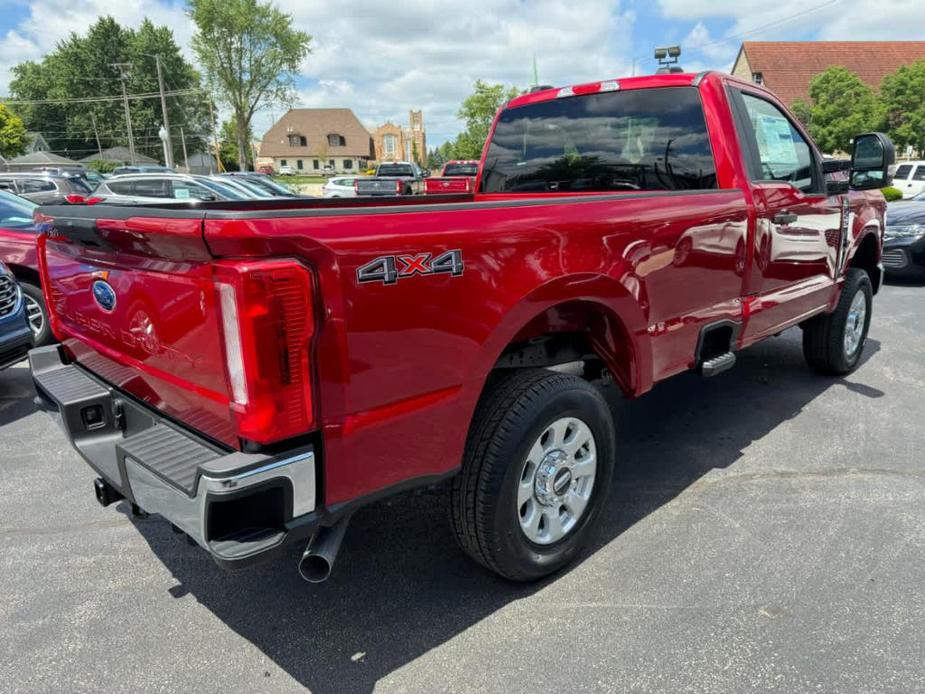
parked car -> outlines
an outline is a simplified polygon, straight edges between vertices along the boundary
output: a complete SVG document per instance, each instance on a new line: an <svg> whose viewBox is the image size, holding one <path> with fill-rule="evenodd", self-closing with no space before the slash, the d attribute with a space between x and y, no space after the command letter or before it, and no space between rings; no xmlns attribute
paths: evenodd
<svg viewBox="0 0 925 694"><path fill-rule="evenodd" d="M176 173L173 169L160 165L128 165L126 166L120 166L113 170L112 175L114 176L137 173Z"/></svg>
<svg viewBox="0 0 925 694"><path fill-rule="evenodd" d="M925 280L925 191L907 200L895 201L888 204L886 216L882 262L888 275L913 279Z"/></svg>
<svg viewBox="0 0 925 694"><path fill-rule="evenodd" d="M55 175L38 172L0 172L0 190L5 190L30 200L38 204L53 204L82 203L91 193L92 188L80 177Z"/></svg>
<svg viewBox="0 0 925 694"><path fill-rule="evenodd" d="M33 346L32 333L27 322L24 295L11 271L4 263L0 262L0 371L26 358L29 350Z"/></svg>
<svg viewBox="0 0 925 694"><path fill-rule="evenodd" d="M257 186L244 177L231 178L215 175L208 177L208 180L223 187L231 189L244 199L268 199L274 197L261 187Z"/></svg>
<svg viewBox="0 0 925 694"><path fill-rule="evenodd" d="M451 160L445 164L439 176L424 178L424 190L425 194L468 193L473 191L476 176L478 172L478 161L470 160Z"/></svg>
<svg viewBox="0 0 925 694"><path fill-rule="evenodd" d="M422 192L424 176L421 168L414 162L386 162L379 164L374 177L360 177L355 179L355 191L358 196L381 196L414 195Z"/></svg>
<svg viewBox="0 0 925 694"><path fill-rule="evenodd" d="M281 165L279 171L279 175L284 176L289 176L294 175L295 171L291 165Z"/></svg>
<svg viewBox="0 0 925 694"><path fill-rule="evenodd" d="M895 168L893 176L893 186L902 192L904 198L912 197L925 191L925 160L919 160L917 161L905 161L898 164Z"/></svg>
<svg viewBox="0 0 925 694"><path fill-rule="evenodd" d="M245 566L280 552L289 541L308 541L298 567L307 581L327 578L352 514L366 503L418 486L449 480L450 524L460 546L483 566L511 580L537 580L574 561L604 515L620 452L612 410L592 381L610 379L630 399L687 370L709 378L735 366L736 352L799 324L808 368L839 378L860 366L880 279L880 246L893 144L879 132L856 135L849 182L825 183L826 166L803 126L771 92L749 80L709 72L651 75L544 90L514 98L496 115L480 166L479 189L453 202L416 198L283 201L264 209L76 206L43 208L40 251L55 333L66 346L32 350L31 367L40 404L53 412L98 475L94 490L102 506L125 498L137 508L164 516L226 568ZM684 238L692 241L685 263L671 262ZM720 436L725 423L717 420L704 438ZM580 363L580 373L559 368Z"/></svg>
<svg viewBox="0 0 925 694"><path fill-rule="evenodd" d="M46 305L42 291L36 253L36 232L33 221L33 214L37 205L28 200L4 191L0 191L0 259L14 275L21 287L27 316L35 345L39 346L49 344L53 339L48 319Z"/></svg>
<svg viewBox="0 0 925 694"><path fill-rule="evenodd" d="M272 165L262 165L258 167L257 171L262 174L270 176L274 175L275 171Z"/></svg>
<svg viewBox="0 0 925 694"><path fill-rule="evenodd" d="M229 177L235 179L244 179L249 183L257 186L261 188L272 196L277 197L298 197L291 189L276 182L269 176L263 173L255 172L226 172L228 173L219 174L219 178Z"/></svg>
<svg viewBox="0 0 925 694"><path fill-rule="evenodd" d="M347 176L345 177L335 177L328 180L322 187L322 195L324 198L355 197L356 193L354 186L358 177L354 176Z"/></svg>
<svg viewBox="0 0 925 694"><path fill-rule="evenodd" d="M101 183L93 193L93 197L110 204L132 205L171 202L177 203L192 202L206 202L220 200L240 200L254 198L236 189L207 177L181 174L156 174L129 174L114 176Z"/></svg>

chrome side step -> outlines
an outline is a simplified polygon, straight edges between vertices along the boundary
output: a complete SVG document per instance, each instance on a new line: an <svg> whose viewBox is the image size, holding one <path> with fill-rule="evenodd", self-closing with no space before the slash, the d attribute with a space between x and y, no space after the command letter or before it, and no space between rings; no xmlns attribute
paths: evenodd
<svg viewBox="0 0 925 694"><path fill-rule="evenodd" d="M732 368L735 364L736 360L736 355L732 352L728 352L712 358L702 363L701 368L701 375L705 377L712 377Z"/></svg>

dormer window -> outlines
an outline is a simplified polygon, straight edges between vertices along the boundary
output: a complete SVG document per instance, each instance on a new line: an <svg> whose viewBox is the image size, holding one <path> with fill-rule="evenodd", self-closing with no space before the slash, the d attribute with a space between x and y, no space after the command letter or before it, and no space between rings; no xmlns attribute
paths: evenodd
<svg viewBox="0 0 925 694"><path fill-rule="evenodd" d="M764 83L763 78L763 72L752 72L752 81L756 84L761 85Z"/></svg>
<svg viewBox="0 0 925 694"><path fill-rule="evenodd" d="M328 141L328 145L332 147L342 146L346 146L346 141L344 137L339 134L333 133L327 135Z"/></svg>
<svg viewBox="0 0 925 694"><path fill-rule="evenodd" d="M290 147L303 147L307 146L307 138L304 136L290 133L288 136L288 142Z"/></svg>

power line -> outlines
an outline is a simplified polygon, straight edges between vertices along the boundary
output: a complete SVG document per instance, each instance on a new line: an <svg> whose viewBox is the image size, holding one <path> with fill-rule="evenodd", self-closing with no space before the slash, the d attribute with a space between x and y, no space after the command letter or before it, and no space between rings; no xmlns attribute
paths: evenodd
<svg viewBox="0 0 925 694"><path fill-rule="evenodd" d="M122 95L115 96L95 97L52 99L22 100L13 100L3 99L2 102L8 105L32 105L55 104L84 103L94 103L118 101L123 99ZM205 93L204 90L197 88L189 88L164 93L165 96L180 96ZM160 92L152 92L154 93L133 94L127 94L128 100L140 100L156 98L160 98Z"/></svg>
<svg viewBox="0 0 925 694"><path fill-rule="evenodd" d="M710 46L717 45L756 34L761 32L769 28L772 28L804 16L810 14L841 1L842 0L828 0L820 4L797 13L765 24L749 30L698 46L695 50L699 50L705 47Z"/></svg>

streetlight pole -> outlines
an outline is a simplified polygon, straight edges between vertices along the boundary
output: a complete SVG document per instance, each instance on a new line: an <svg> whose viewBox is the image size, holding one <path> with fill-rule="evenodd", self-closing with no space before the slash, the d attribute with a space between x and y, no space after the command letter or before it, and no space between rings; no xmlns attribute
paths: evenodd
<svg viewBox="0 0 925 694"><path fill-rule="evenodd" d="M172 144L170 140L170 128L165 93L164 82L160 54L155 55L157 76L158 80L163 122L163 128L165 132L165 164L169 169L174 169L174 161L172 148Z"/></svg>
<svg viewBox="0 0 925 694"><path fill-rule="evenodd" d="M119 71L122 90L124 109L131 162L134 166L136 162L136 157L132 127L129 103L126 87L126 82L128 78L128 70L132 68L132 63L114 63L109 65Z"/></svg>

